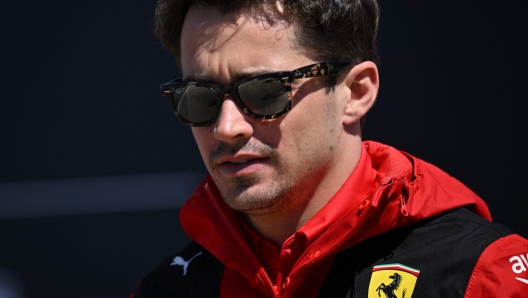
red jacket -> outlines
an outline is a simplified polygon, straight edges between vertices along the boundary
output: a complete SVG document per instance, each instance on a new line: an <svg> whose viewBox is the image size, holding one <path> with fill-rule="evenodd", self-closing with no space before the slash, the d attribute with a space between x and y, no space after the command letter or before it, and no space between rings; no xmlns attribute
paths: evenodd
<svg viewBox="0 0 528 298"><path fill-rule="evenodd" d="M372 165L374 181L368 184L370 189L359 193L363 198L359 206L346 206L347 197L351 197L354 183L362 173L353 174L327 205L306 224L316 231L316 239L294 235L286 241L280 252L280 262L286 264L286 270L278 273L273 282L269 277L248 241L239 217L224 203L211 177L206 179L182 208L180 217L182 226L188 236L204 248L225 266L220 285L220 297L317 297L336 254L369 238L406 226L428 220L452 210L464 207L491 222L491 217L486 205L478 196L457 180L432 165L393 148L376 142L364 142L363 159ZM472 272L464 297L527 297L528 281L528 241L513 233L504 237L499 237L482 252ZM302 251L296 254L292 252L297 239L308 239L301 243ZM379 287L376 292L381 295Z"/></svg>

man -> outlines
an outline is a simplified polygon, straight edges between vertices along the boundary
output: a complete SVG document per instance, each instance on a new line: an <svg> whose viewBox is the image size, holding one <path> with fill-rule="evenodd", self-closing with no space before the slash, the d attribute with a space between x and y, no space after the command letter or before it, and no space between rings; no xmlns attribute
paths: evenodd
<svg viewBox="0 0 528 298"><path fill-rule="evenodd" d="M379 85L375 42L379 10L376 0L232 1L159 0L157 10L156 31L165 45L173 52L184 77L162 85L161 89L179 118L191 127L209 175L183 207L180 216L182 227L193 240L187 248L166 260L138 286L133 297L523 297L528 281L528 242L501 225L493 224L485 203L464 185L432 165L383 144L362 141L361 136L364 117L375 101Z"/></svg>

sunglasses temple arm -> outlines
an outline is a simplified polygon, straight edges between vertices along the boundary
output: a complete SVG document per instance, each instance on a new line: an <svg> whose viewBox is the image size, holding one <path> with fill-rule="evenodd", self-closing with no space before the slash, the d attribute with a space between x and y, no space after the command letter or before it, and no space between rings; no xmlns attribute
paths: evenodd
<svg viewBox="0 0 528 298"><path fill-rule="evenodd" d="M294 79L308 78L324 76L337 75L340 71L349 66L356 61L343 61L341 62L330 62L318 63L300 68L293 71L292 70L293 78Z"/></svg>

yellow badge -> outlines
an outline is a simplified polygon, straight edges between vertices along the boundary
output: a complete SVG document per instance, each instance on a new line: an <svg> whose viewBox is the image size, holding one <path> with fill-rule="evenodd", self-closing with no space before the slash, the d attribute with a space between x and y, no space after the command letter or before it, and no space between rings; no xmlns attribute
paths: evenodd
<svg viewBox="0 0 528 298"><path fill-rule="evenodd" d="M368 291L368 298L411 298L420 272L419 270L400 264L387 264L375 266L373 269Z"/></svg>

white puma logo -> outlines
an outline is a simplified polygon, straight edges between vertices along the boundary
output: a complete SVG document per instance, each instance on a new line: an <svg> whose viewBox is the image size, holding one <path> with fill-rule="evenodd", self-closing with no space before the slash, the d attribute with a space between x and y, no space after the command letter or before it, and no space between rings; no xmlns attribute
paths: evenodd
<svg viewBox="0 0 528 298"><path fill-rule="evenodd" d="M187 268L190 262L196 257L202 254L202 252L199 252L188 261L185 261L182 257L178 256L175 257L170 265L170 266L177 265L183 266L183 275L186 275Z"/></svg>

